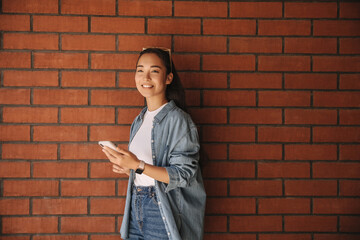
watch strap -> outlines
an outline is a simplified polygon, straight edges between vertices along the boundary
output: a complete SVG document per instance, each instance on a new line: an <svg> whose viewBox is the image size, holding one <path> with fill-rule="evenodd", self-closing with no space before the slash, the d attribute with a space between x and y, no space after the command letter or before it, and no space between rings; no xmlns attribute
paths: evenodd
<svg viewBox="0 0 360 240"><path fill-rule="evenodd" d="M144 170L145 166L145 162L141 160L140 161L138 168L135 170L135 173L140 174L142 174Z"/></svg>

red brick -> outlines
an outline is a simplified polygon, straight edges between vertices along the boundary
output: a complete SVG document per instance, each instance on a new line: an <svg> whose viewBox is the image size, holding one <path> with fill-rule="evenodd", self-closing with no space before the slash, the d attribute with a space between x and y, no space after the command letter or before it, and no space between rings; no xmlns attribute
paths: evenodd
<svg viewBox="0 0 360 240"><path fill-rule="evenodd" d="M188 17L227 17L227 4L224 2L175 2L174 12L175 16Z"/></svg>
<svg viewBox="0 0 360 240"><path fill-rule="evenodd" d="M30 236L25 236L21 237L17 236L2 236L2 240L30 240Z"/></svg>
<svg viewBox="0 0 360 240"><path fill-rule="evenodd" d="M29 141L30 139L30 126L18 125L3 125L1 126L0 127L0 141Z"/></svg>
<svg viewBox="0 0 360 240"><path fill-rule="evenodd" d="M360 165L356 163L314 163L313 166L313 177L316 178L359 178Z"/></svg>
<svg viewBox="0 0 360 240"><path fill-rule="evenodd" d="M310 57L306 56L259 56L258 59L258 67L259 71L309 71L310 69Z"/></svg>
<svg viewBox="0 0 360 240"><path fill-rule="evenodd" d="M56 108L51 108L19 107L4 107L3 110L3 122L20 123L56 123L58 118L58 109Z"/></svg>
<svg viewBox="0 0 360 240"><path fill-rule="evenodd" d="M310 212L310 199L290 198L268 198L266 199L259 199L259 214L309 214Z"/></svg>
<svg viewBox="0 0 360 240"><path fill-rule="evenodd" d="M230 231L233 232L270 232L268 231L274 232L278 232L282 231L282 217L280 216L230 216Z"/></svg>
<svg viewBox="0 0 360 240"><path fill-rule="evenodd" d="M29 31L30 29L30 15L7 15L4 14L0 15L0 30L5 31Z"/></svg>
<svg viewBox="0 0 360 240"><path fill-rule="evenodd" d="M258 130L258 141L261 142L309 142L310 140L310 128L304 127L259 127Z"/></svg>
<svg viewBox="0 0 360 240"><path fill-rule="evenodd" d="M238 234L234 233L218 233L206 234L205 232L204 239L207 240L219 240L217 239L226 240L256 240L256 235L254 234L246 234L242 233ZM205 226L206 228L206 225Z"/></svg>
<svg viewBox="0 0 360 240"><path fill-rule="evenodd" d="M255 199L247 198L248 199L230 198L209 198L207 201L206 208L206 212L209 214L254 214L256 210L256 206Z"/></svg>
<svg viewBox="0 0 360 240"><path fill-rule="evenodd" d="M340 54L359 54L360 52L360 39L354 38L344 38L340 39L340 50L339 48Z"/></svg>
<svg viewBox="0 0 360 240"><path fill-rule="evenodd" d="M227 158L227 145L225 144L202 144L202 146L201 146L204 150L204 151L211 159L222 160L226 160ZM206 161L204 164L206 165ZM202 159L199 160L202 161Z"/></svg>
<svg viewBox="0 0 360 240"><path fill-rule="evenodd" d="M66 235L66 240L88 240L88 236L86 235L68 235L69 234L65 235L47 235L33 236L33 240L64 240L64 238ZM92 239L94 239L93 236ZM103 239L105 240L105 238Z"/></svg>
<svg viewBox="0 0 360 240"><path fill-rule="evenodd" d="M337 230L337 217L335 216L285 216L285 231L290 232L336 232Z"/></svg>
<svg viewBox="0 0 360 240"><path fill-rule="evenodd" d="M174 64L175 65L177 70L200 70L200 56L191 54L193 55L185 54L187 55L181 54L175 54L172 56Z"/></svg>
<svg viewBox="0 0 360 240"><path fill-rule="evenodd" d="M13 162L3 161L5 162L0 162L0 178L26 178L30 177L30 163L26 162Z"/></svg>
<svg viewBox="0 0 360 240"><path fill-rule="evenodd" d="M117 109L117 123L120 124L131 124L134 120L136 116L140 113L141 109L142 108L121 108Z"/></svg>
<svg viewBox="0 0 360 240"><path fill-rule="evenodd" d="M86 141L87 139L87 127L85 126L34 126L33 131L33 140L36 141Z"/></svg>
<svg viewBox="0 0 360 240"><path fill-rule="evenodd" d="M33 16L33 31L38 32L88 32L88 19L87 17L61 16Z"/></svg>
<svg viewBox="0 0 360 240"><path fill-rule="evenodd" d="M233 144L229 146L229 159L234 160L281 160L282 158L282 146L279 144L243 144L237 145Z"/></svg>
<svg viewBox="0 0 360 240"><path fill-rule="evenodd" d="M359 214L360 212L359 204L359 200L355 198L345 198L347 199L339 198L317 198L313 199L313 213L316 214Z"/></svg>
<svg viewBox="0 0 360 240"><path fill-rule="evenodd" d="M282 111L281 109L277 109L255 108L247 109L243 108L239 108L241 109L230 109L230 123L241 124L281 124L282 122Z"/></svg>
<svg viewBox="0 0 360 240"><path fill-rule="evenodd" d="M340 74L340 89L360 89L360 75L358 74Z"/></svg>
<svg viewBox="0 0 360 240"><path fill-rule="evenodd" d="M114 141L126 141L126 143L129 139L130 126L91 126L90 129L90 140L93 141L101 141L107 139L105 140Z"/></svg>
<svg viewBox="0 0 360 240"><path fill-rule="evenodd" d="M14 234L15 233L57 233L58 231L58 218L56 217L3 217L2 220L2 233L8 234L10 233Z"/></svg>
<svg viewBox="0 0 360 240"><path fill-rule="evenodd" d="M124 174L119 174L112 171L112 166L113 164L109 161L105 161L107 162L95 162L91 163L90 168L90 177L93 178L110 178L117 179L121 177L125 178L128 176ZM104 158L106 158L105 154L99 149L97 150L102 152L101 153L103 154Z"/></svg>
<svg viewBox="0 0 360 240"><path fill-rule="evenodd" d="M126 180L119 180L118 183L118 194L116 195L121 196L126 196L127 192L128 182L128 178L127 176Z"/></svg>
<svg viewBox="0 0 360 240"><path fill-rule="evenodd" d="M61 196L114 196L115 194L115 182L113 181L103 181L99 180L95 181L75 180L64 180L61 184Z"/></svg>
<svg viewBox="0 0 360 240"><path fill-rule="evenodd" d="M61 111L61 122L64 123L115 123L115 112L114 108L62 108Z"/></svg>
<svg viewBox="0 0 360 240"><path fill-rule="evenodd" d="M12 33L8 33L3 35L3 48L6 49L23 49L50 50L57 50L59 49L58 45L59 39L58 35L52 34L32 34Z"/></svg>
<svg viewBox="0 0 360 240"><path fill-rule="evenodd" d="M314 101L313 105L317 107L359 107L360 105L360 97L358 93L354 92L348 92L344 91L338 92L322 92L318 91L320 92L314 92L313 95L313 101Z"/></svg>
<svg viewBox="0 0 360 240"><path fill-rule="evenodd" d="M234 38L230 38L229 46L229 50L230 52L251 53L281 53L282 51L282 42L281 38L269 38L249 37L232 37Z"/></svg>
<svg viewBox="0 0 360 240"><path fill-rule="evenodd" d="M314 127L313 130L313 141L316 142L360 142L360 128L354 127Z"/></svg>
<svg viewBox="0 0 360 240"><path fill-rule="evenodd" d="M123 88L136 88L135 80L135 72L133 71L131 72L118 72L118 87Z"/></svg>
<svg viewBox="0 0 360 240"><path fill-rule="evenodd" d="M204 177L207 178L251 178L255 177L255 168L254 163L242 162L243 163L237 162L210 162L208 163L207 163L203 170L204 172ZM221 169L221 171L218 170Z"/></svg>
<svg viewBox="0 0 360 240"><path fill-rule="evenodd" d="M80 214L87 214L87 199L83 198L56 198L52 199L33 199L32 202L32 214L37 215L49 215Z"/></svg>
<svg viewBox="0 0 360 240"><path fill-rule="evenodd" d="M337 194L337 182L334 180L289 180L285 181L285 195L288 196L336 196Z"/></svg>
<svg viewBox="0 0 360 240"><path fill-rule="evenodd" d="M225 180L205 180L204 183L207 196L227 196L228 192L227 187L227 181Z"/></svg>
<svg viewBox="0 0 360 240"><path fill-rule="evenodd" d="M41 144L37 143L35 144L3 144L2 147L2 155L3 159L19 159L24 160L29 159L40 160L57 159L57 145L55 144Z"/></svg>
<svg viewBox="0 0 360 240"><path fill-rule="evenodd" d="M350 2L340 2L340 9L339 14L340 12L340 18L357 18L359 17L359 13L360 3Z"/></svg>
<svg viewBox="0 0 360 240"><path fill-rule="evenodd" d="M113 232L115 228L115 218L113 217L96 217L90 216L92 217L62 217L61 220L61 232L64 233L80 233L84 232L99 233Z"/></svg>
<svg viewBox="0 0 360 240"><path fill-rule="evenodd" d="M341 216L340 219L340 231L343 232L359 232L360 222L360 217L358 216ZM359 205L359 201L356 202L358 208Z"/></svg>
<svg viewBox="0 0 360 240"><path fill-rule="evenodd" d="M310 176L310 164L308 163L258 163L258 178L309 178Z"/></svg>
<svg viewBox="0 0 360 240"><path fill-rule="evenodd" d="M360 125L360 110L340 110L340 124L343 125Z"/></svg>
<svg viewBox="0 0 360 240"><path fill-rule="evenodd" d="M285 10L284 14L286 18L337 18L337 5L335 2L315 3L298 3L286 2L284 6Z"/></svg>
<svg viewBox="0 0 360 240"><path fill-rule="evenodd" d="M84 162L40 162L42 163L36 162L38 163L33 163L32 168L33 166L33 177L36 178L86 178L87 176L87 171L88 163Z"/></svg>
<svg viewBox="0 0 360 240"><path fill-rule="evenodd" d="M26 52L6 52L2 51L1 53L0 51L0 68L30 68L31 66L31 57L30 53Z"/></svg>
<svg viewBox="0 0 360 240"><path fill-rule="evenodd" d="M255 92L253 91L213 91L205 90L203 93L203 102L205 106L255 106Z"/></svg>
<svg viewBox="0 0 360 240"><path fill-rule="evenodd" d="M191 107L200 107L200 90L185 90L185 94L186 106Z"/></svg>
<svg viewBox="0 0 360 240"><path fill-rule="evenodd" d="M310 92L300 91L260 91L259 94L259 106L310 106Z"/></svg>
<svg viewBox="0 0 360 240"><path fill-rule="evenodd" d="M333 56L314 56L313 59L313 71L318 71L337 72L339 71L344 72L351 72L358 71L360 68L360 57L353 57Z"/></svg>
<svg viewBox="0 0 360 240"><path fill-rule="evenodd" d="M171 16L172 14L172 4L171 2L163 1L119 1L118 4L118 14L120 15L131 16Z"/></svg>
<svg viewBox="0 0 360 240"><path fill-rule="evenodd" d="M227 217L225 216L205 216L204 223L204 231L207 232L226 232L227 230ZM220 238L223 239L225 238ZM207 239L206 237L205 239ZM217 239L219 239L218 237Z"/></svg>
<svg viewBox="0 0 360 240"><path fill-rule="evenodd" d="M340 190L339 192L340 196L360 196L360 181L358 180L340 180L340 184L339 186Z"/></svg>
<svg viewBox="0 0 360 240"><path fill-rule="evenodd" d="M69 0L62 0L61 3L61 13L64 14L74 14L95 15L115 15L116 9L115 10L116 1L114 0L94 0L90 1L86 0L79 0L75 1Z"/></svg>
<svg viewBox="0 0 360 240"><path fill-rule="evenodd" d="M360 31L359 27L360 21L338 20L314 20L313 25L313 35L316 36L360 36Z"/></svg>
<svg viewBox="0 0 360 240"><path fill-rule="evenodd" d="M179 75L182 83L185 88L226 88L227 86L227 74L225 73L215 73L193 72L180 72Z"/></svg>
<svg viewBox="0 0 360 240"><path fill-rule="evenodd" d="M117 233L114 235L108 235L110 234L103 235L99 234L93 235L91 235L91 239L94 240L119 240L119 234ZM119 217L119 221L121 224L121 222L120 218L122 217ZM86 239L83 240L88 240L87 236L86 234ZM77 240L79 239L75 239L73 240Z"/></svg>
<svg viewBox="0 0 360 240"><path fill-rule="evenodd" d="M86 72L80 71L82 72L76 71L63 71L61 74L62 78L61 83L63 87L115 87L115 72L106 72L84 71Z"/></svg>
<svg viewBox="0 0 360 240"><path fill-rule="evenodd" d="M253 142L255 139L255 131L254 127L247 127L225 126L204 126L203 129L203 140L207 142Z"/></svg>
<svg viewBox="0 0 360 240"><path fill-rule="evenodd" d="M350 234L346 233L342 234L337 234L333 233L331 234L314 234L314 240L358 240L358 234Z"/></svg>
<svg viewBox="0 0 360 240"><path fill-rule="evenodd" d="M10 198L12 199L2 198L4 199L0 199L0 214L3 215L25 215L29 214L29 199L18 199Z"/></svg>
<svg viewBox="0 0 360 240"><path fill-rule="evenodd" d="M278 2L231 2L230 5L230 17L235 18L281 18L282 16L282 3Z"/></svg>
<svg viewBox="0 0 360 240"><path fill-rule="evenodd" d="M92 198L90 201L90 214L122 214L124 213L125 203L125 198Z"/></svg>
<svg viewBox="0 0 360 240"><path fill-rule="evenodd" d="M4 86L54 86L58 86L58 72L56 71L17 71L9 70L3 72L4 80Z"/></svg>
<svg viewBox="0 0 360 240"><path fill-rule="evenodd" d="M295 74L286 73L285 76L285 88L288 89L337 89L337 75L335 74L320 74L312 73L308 74L308 73L304 74L294 73Z"/></svg>
<svg viewBox="0 0 360 240"><path fill-rule="evenodd" d="M95 105L124 106L143 106L144 102L144 101L143 97L139 94L137 90L93 90L91 94L91 105Z"/></svg>
<svg viewBox="0 0 360 240"><path fill-rule="evenodd" d="M314 144L305 145L299 144L301 145L298 144L294 145L285 145L285 160L337 160L337 146L335 145L321 144L322 145Z"/></svg>
<svg viewBox="0 0 360 240"><path fill-rule="evenodd" d="M259 20L258 25L258 35L272 35L277 36L275 35L282 36L289 36L293 35L298 36L306 36L310 35L311 31L311 22L307 20Z"/></svg>
<svg viewBox="0 0 360 240"><path fill-rule="evenodd" d="M123 54L101 53L93 53L95 54L91 54L91 68L94 69L131 69L131 70L135 69L138 56L137 54Z"/></svg>
<svg viewBox="0 0 360 240"><path fill-rule="evenodd" d="M259 236L259 240L312 240L311 234L301 234L295 233L297 234L280 233L282 234L260 234Z"/></svg>
<svg viewBox="0 0 360 240"><path fill-rule="evenodd" d="M174 51L177 52L226 52L227 50L227 41L225 37L219 37L203 36L199 37L189 36L175 36L174 39Z"/></svg>
<svg viewBox="0 0 360 240"><path fill-rule="evenodd" d="M103 17L92 17L91 20L91 32L104 33L144 33L145 27L145 22L143 18L125 18Z"/></svg>
<svg viewBox="0 0 360 240"><path fill-rule="evenodd" d="M278 180L234 180L230 181L230 196L280 196L283 194L282 187L282 182Z"/></svg>
<svg viewBox="0 0 360 240"><path fill-rule="evenodd" d="M79 68L84 69L88 68L88 54L86 53L42 53L36 52L38 53L34 53L34 67L37 68L55 68L68 69Z"/></svg>
<svg viewBox="0 0 360 240"><path fill-rule="evenodd" d="M3 183L3 196L58 196L59 192L59 182L55 180L4 180Z"/></svg>
<svg viewBox="0 0 360 240"><path fill-rule="evenodd" d="M88 91L86 90L70 89L34 89L33 92L33 104L48 105L87 105L88 103Z"/></svg>
<svg viewBox="0 0 360 240"><path fill-rule="evenodd" d="M167 36L152 36L144 35L146 36L138 35L123 35L118 36L118 50L121 51L136 51L140 52L145 47L165 47L170 49L171 47L171 37ZM154 10L153 7L152 10Z"/></svg>
<svg viewBox="0 0 360 240"><path fill-rule="evenodd" d="M317 109L286 109L285 112L285 124L301 124L322 125L336 125L337 123L337 111L335 110Z"/></svg>
<svg viewBox="0 0 360 240"><path fill-rule="evenodd" d="M319 54L323 53L336 54L337 52L337 39L335 38L285 38L285 47L284 49L285 53L302 53Z"/></svg>
<svg viewBox="0 0 360 240"><path fill-rule="evenodd" d="M102 152L100 147L97 143L95 144L86 144L82 143L80 144L62 144L60 147L60 159L77 159L75 160L82 159L106 159L106 157L103 152Z"/></svg>
<svg viewBox="0 0 360 240"><path fill-rule="evenodd" d="M58 1L56 0L7 0L3 0L2 4L2 8L3 12L24 13L58 13Z"/></svg>
<svg viewBox="0 0 360 240"><path fill-rule="evenodd" d="M62 35L62 50L84 50L105 51L111 51L115 50L116 46L115 41L115 36L107 35Z"/></svg>
<svg viewBox="0 0 360 240"><path fill-rule="evenodd" d="M148 19L148 33L151 34L200 34L201 24L201 23L200 19L186 19L178 18L180 19L174 18L163 18L159 19L155 18L150 18L152 19Z"/></svg>
<svg viewBox="0 0 360 240"><path fill-rule="evenodd" d="M3 88L1 89L0 90L0 104L12 104L10 105L19 104L29 104L30 102L30 90L26 89L9 89Z"/></svg>
<svg viewBox="0 0 360 240"><path fill-rule="evenodd" d="M203 22L203 34L206 35L255 35L256 33L256 24L255 20L249 20L227 19L204 19Z"/></svg>
<svg viewBox="0 0 360 240"><path fill-rule="evenodd" d="M192 117L193 121L197 124L212 124L210 123L216 124L223 123L227 123L227 110L224 108L202 108L200 109L190 109L189 112Z"/></svg>
<svg viewBox="0 0 360 240"><path fill-rule="evenodd" d="M340 160L359 160L360 152L360 150L359 145L340 145Z"/></svg>
<svg viewBox="0 0 360 240"><path fill-rule="evenodd" d="M277 73L231 73L230 76L230 87L233 88L249 88L251 89L256 88L265 89L263 88L272 89L277 89L282 88L282 75Z"/></svg>

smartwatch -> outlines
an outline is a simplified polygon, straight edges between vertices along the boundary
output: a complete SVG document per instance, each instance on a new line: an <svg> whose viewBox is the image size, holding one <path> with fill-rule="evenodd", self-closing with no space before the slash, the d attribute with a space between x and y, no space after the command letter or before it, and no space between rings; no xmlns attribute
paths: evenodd
<svg viewBox="0 0 360 240"><path fill-rule="evenodd" d="M145 162L141 160L140 161L138 168L135 170L135 173L140 174L142 174L144 170L145 166Z"/></svg>

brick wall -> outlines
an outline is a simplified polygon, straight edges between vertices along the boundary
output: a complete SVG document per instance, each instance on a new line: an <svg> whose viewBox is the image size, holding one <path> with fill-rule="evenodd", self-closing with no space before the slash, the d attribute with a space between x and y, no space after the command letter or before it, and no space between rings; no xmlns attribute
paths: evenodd
<svg viewBox="0 0 360 240"><path fill-rule="evenodd" d="M138 53L145 46L172 47L173 57L187 91L187 102L194 120L198 124L204 147L210 158L203 169L208 197L206 214L205 239L278 240L359 240L360 218L360 130L360 78L360 3L340 1L300 2L275 1L269 2L175 1L71 0L2 0L0 19L0 70L1 76L0 99L0 178L1 240L56 240L60 239L99 240L119 239L117 233L121 223L127 182L126 177L113 174L110 165L97 145L97 140L111 140L126 147L131 122L145 103L134 87L134 68Z"/></svg>

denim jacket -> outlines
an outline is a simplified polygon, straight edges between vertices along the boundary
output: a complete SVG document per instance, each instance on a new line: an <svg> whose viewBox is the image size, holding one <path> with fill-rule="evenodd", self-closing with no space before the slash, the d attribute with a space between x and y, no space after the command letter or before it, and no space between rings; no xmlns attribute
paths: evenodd
<svg viewBox="0 0 360 240"><path fill-rule="evenodd" d="M205 211L206 195L201 174L198 163L199 159L199 142L197 129L190 116L175 105L174 101L170 101L155 117L151 134L151 143L153 155L154 165L166 168L170 179L169 184L155 181L155 187L161 214L170 240L201 240L203 236L204 215ZM121 236L124 240L128 238L128 234L131 202L131 190L134 183L135 172L131 169L129 180L124 215L120 231ZM135 119L131 127L130 134L130 143L141 126L146 109L145 107Z"/></svg>

